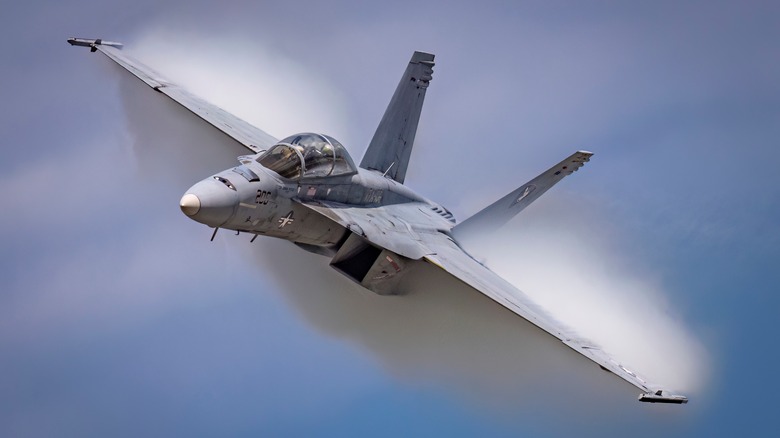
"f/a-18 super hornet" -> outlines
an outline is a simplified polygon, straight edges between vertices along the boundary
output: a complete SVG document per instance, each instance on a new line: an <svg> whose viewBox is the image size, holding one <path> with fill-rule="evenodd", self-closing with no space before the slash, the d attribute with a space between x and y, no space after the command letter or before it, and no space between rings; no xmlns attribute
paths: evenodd
<svg viewBox="0 0 780 438"><path fill-rule="evenodd" d="M673 394L659 385L649 382L617 361L595 344L574 334L550 316L522 292L469 255L463 248L464 237L504 224L565 177L576 171L589 161L592 152L578 151L471 217L459 223L446 208L419 195L404 185L424 97L432 79L434 55L416 51L412 56L360 164L356 165L343 145L331 136L315 133L299 133L280 140L192 94L121 51L121 44L97 39L70 38L68 43L102 53L158 92L176 102L247 149L248 154L238 157L239 164L196 183L181 197L180 208L189 218L213 228L253 234L285 239L308 251L330 258L330 267L377 295L400 294L400 281L413 263L431 263L563 342L567 346L640 389L639 401L655 403L687 403L687 397Z"/></svg>

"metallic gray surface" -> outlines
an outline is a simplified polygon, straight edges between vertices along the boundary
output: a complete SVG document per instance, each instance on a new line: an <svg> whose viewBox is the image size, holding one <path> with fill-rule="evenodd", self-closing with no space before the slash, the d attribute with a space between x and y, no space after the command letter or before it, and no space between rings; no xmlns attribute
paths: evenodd
<svg viewBox="0 0 780 438"><path fill-rule="evenodd" d="M401 281L409 264L424 260L441 268L481 293L555 337L574 350L643 391L639 401L666 403L686 403L686 397L670 394L658 385L647 381L616 361L598 346L577 336L549 315L522 292L470 256L461 245L460 236L474 235L488 227L501 226L564 177L580 168L592 154L581 150L458 225L446 209L416 194L403 184L426 89L431 78L433 55L416 52L407 68L357 172L338 176L285 178L258 163L261 152L277 143L269 135L165 80L151 69L124 55L117 49L118 43L101 44L101 40L70 39L70 44L100 51L156 90L171 98L258 155L239 157L241 169L228 169L196 183L183 196L179 206L189 218L212 227L286 239L309 251L331 257L331 266L352 280L380 295L399 295Z"/></svg>
<svg viewBox="0 0 780 438"><path fill-rule="evenodd" d="M432 77L434 62L434 55L415 51L398 85L363 158L359 167L380 171L393 180L403 183L408 165L426 92Z"/></svg>
<svg viewBox="0 0 780 438"><path fill-rule="evenodd" d="M543 194L554 185L583 166L594 153L579 150L530 181L464 221L453 228L452 233L460 243L465 243L472 239L477 239L487 229L494 229L502 226Z"/></svg>

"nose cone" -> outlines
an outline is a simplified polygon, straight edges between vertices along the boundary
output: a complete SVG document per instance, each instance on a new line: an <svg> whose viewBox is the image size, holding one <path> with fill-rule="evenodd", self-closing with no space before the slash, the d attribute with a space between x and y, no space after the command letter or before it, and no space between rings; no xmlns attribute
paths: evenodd
<svg viewBox="0 0 780 438"><path fill-rule="evenodd" d="M222 225L232 217L236 209L238 202L238 197L237 193L221 183L213 179L206 179L192 186L180 200L180 207L183 213L192 219L199 222L213 227L217 227Z"/></svg>
<svg viewBox="0 0 780 438"><path fill-rule="evenodd" d="M191 217L198 213L200 209L201 205L200 200L197 196L191 193L187 193L181 198L180 203L180 208L184 214Z"/></svg>

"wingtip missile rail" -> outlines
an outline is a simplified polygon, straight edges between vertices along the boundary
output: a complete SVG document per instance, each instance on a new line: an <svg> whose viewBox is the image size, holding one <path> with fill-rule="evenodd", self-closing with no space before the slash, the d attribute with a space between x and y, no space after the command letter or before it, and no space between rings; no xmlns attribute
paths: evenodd
<svg viewBox="0 0 780 438"><path fill-rule="evenodd" d="M90 47L92 53L97 50L95 46L100 45L111 46L120 49L123 47L123 43L109 41L105 41L101 39L91 39L77 38L73 37L68 39L67 42L73 46L77 46Z"/></svg>
<svg viewBox="0 0 780 438"><path fill-rule="evenodd" d="M654 403L677 404L687 404L688 402L687 397L680 395L665 395L662 390L659 390L654 393L644 393L639 395L638 400L641 402Z"/></svg>

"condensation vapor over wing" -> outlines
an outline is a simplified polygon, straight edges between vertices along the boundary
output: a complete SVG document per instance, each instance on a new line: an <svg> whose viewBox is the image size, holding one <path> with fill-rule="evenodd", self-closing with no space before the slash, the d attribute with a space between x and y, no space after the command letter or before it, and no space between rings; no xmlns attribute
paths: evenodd
<svg viewBox="0 0 780 438"><path fill-rule="evenodd" d="M613 397L632 397L634 389L611 376L529 323L426 262L417 264L406 281L410 292L404 296L388 297L378 296L349 282L328 266L326 258L302 252L288 243L271 239L258 239L250 249L256 257L257 264L278 286L279 293L289 300L305 321L322 333L346 340L371 354L383 367L407 384L436 386L452 391L473 402L509 410L542 402L553 404L587 404L587 400L599 399L606 403Z"/></svg>
<svg viewBox="0 0 780 438"><path fill-rule="evenodd" d="M610 241L618 234L598 231L611 226L610 218L599 217L581 200L569 198L565 192L529 209L524 216L482 239L474 250L492 269L517 286L580 335L593 341L651 381L664 382L672 388L694 394L702 390L709 372L707 355L701 343L694 337L673 308L669 307L658 274L640 261L630 261L619 243ZM580 212L577 216L571 216L572 207Z"/></svg>
<svg viewBox="0 0 780 438"><path fill-rule="evenodd" d="M236 158L241 155L251 154L251 152L216 129L204 122L176 103L159 95L140 81L126 72L122 70L119 86L134 154L142 176L160 179L167 187L178 190L179 196L194 182L219 171L237 164Z"/></svg>
<svg viewBox="0 0 780 438"><path fill-rule="evenodd" d="M429 383L449 388L474 401L513 406L537 404L542 398L552 404L588 405L588 400L618 401L635 395L634 389L608 374L507 310L429 265L418 265L408 280L413 285L411 294L400 297L379 297L360 289L327 266L326 258L305 253L287 242L259 238L248 250L256 263L247 263L253 281L275 280L279 291L309 324L322 333L344 339L366 351L395 376L411 384ZM177 208L178 197L194 182L235 164L235 156L247 153L242 148L174 103L162 98L124 72L120 87L141 175L161 179L164 193L172 208ZM255 91L237 88L227 91L240 99ZM209 52L200 50L198 56L204 67L208 68ZM273 126L257 125L279 136ZM510 262L522 263L519 259L510 256ZM300 117L291 109L289 117Z"/></svg>

